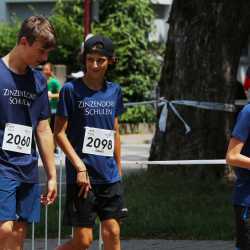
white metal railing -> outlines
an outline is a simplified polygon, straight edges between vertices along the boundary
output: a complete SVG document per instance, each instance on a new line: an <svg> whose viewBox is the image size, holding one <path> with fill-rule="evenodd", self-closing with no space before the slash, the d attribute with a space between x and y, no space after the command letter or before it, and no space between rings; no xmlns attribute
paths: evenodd
<svg viewBox="0 0 250 250"><path fill-rule="evenodd" d="M62 244L61 243L61 220L62 204L62 181L63 165L63 161L62 152L60 148L59 150L59 158L60 156L59 161L59 194L58 192L59 197L58 202L59 202L58 209L59 207L58 216L58 245Z"/></svg>
<svg viewBox="0 0 250 250"><path fill-rule="evenodd" d="M185 165L226 165L226 163L225 159L217 159L213 160L184 160L162 161L122 161L122 165L126 167L132 166L136 166L140 168L146 165L163 165L167 166L178 165L176 166ZM61 150L59 150L59 180L58 203L58 232L57 245L61 245L61 234L62 228L61 224L62 210L62 186L64 183L62 182L63 172L63 168L64 164L63 159L64 159L63 154ZM48 206L45 206L45 226L44 249L46 250L50 250L52 249L48 249ZM35 225L36 224L32 223L32 235L31 250L35 250ZM103 249L103 244L101 232L101 223L99 223L99 238L98 249L101 250ZM73 227L72 229L72 237L73 235Z"/></svg>

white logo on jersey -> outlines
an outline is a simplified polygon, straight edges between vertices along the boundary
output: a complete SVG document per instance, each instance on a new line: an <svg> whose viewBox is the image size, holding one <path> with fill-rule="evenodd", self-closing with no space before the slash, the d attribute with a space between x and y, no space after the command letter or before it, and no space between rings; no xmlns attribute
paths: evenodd
<svg viewBox="0 0 250 250"><path fill-rule="evenodd" d="M17 105L17 104L21 105L30 106L32 100L33 100L36 98L36 94L28 92L29 91L24 90L12 89L8 89L6 88L2 90L2 95L4 96L8 96L9 98L9 104L13 105Z"/></svg>
<svg viewBox="0 0 250 250"><path fill-rule="evenodd" d="M84 114L87 115L93 116L94 115L112 115L113 107L115 106L115 102L113 101L105 101L89 100L85 100L83 101L78 101L78 108L83 110Z"/></svg>

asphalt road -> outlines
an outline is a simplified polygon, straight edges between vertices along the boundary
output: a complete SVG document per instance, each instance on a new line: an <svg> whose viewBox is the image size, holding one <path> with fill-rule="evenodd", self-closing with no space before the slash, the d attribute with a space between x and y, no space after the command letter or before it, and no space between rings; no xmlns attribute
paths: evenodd
<svg viewBox="0 0 250 250"><path fill-rule="evenodd" d="M133 239L129 240L122 240L122 250L235 250L233 241L202 241L182 240L172 241L174 240L148 239L141 240L137 239ZM150 145L152 135L148 134L146 135L126 135L122 136L122 161L146 161L149 155ZM134 171L136 171L142 168L146 168L146 166L130 165L129 166L123 165L124 174L128 174ZM45 250L45 244L44 239L35 239L35 250ZM54 250L57 244L57 239L49 239L47 245L47 250ZM63 175L64 178L64 157L61 158L57 155L56 160L58 171L60 165L62 165ZM41 166L41 161L40 164L40 175L41 177L40 182L44 183L45 180L44 173ZM24 250L31 250L31 240L26 240ZM88 250L98 250L98 242L94 241L93 245Z"/></svg>
<svg viewBox="0 0 250 250"><path fill-rule="evenodd" d="M232 241L203 241L179 240L175 241L171 240L150 240L152 239L142 240L133 239L131 240L122 240L121 244L122 246L122 250L235 250L234 245ZM40 239L35 241L35 250L45 250L45 244L43 238L41 241ZM49 239L47 246L47 250L54 250L57 245L57 240L53 240ZM26 239L25 243L24 250L31 250L31 241ZM99 250L97 241L94 241L92 245L88 250Z"/></svg>

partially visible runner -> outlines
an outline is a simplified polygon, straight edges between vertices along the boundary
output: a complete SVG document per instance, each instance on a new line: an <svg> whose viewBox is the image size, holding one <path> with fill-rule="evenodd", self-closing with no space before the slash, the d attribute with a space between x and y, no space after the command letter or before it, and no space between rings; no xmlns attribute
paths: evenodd
<svg viewBox="0 0 250 250"><path fill-rule="evenodd" d="M55 76L54 73L53 66L51 63L47 62L43 67L43 73L47 80L48 88L48 92L50 107L51 111L50 124L50 126L53 134L54 130L54 126L56 110L59 97L59 93L61 88L61 85L58 80ZM53 151L57 152L56 145L56 143L54 143L55 150Z"/></svg>
<svg viewBox="0 0 250 250"><path fill-rule="evenodd" d="M0 118L0 225L0 250L19 250L23 249L23 243L26 235L28 223L38 222L40 217L40 201L45 204L49 204L53 203L57 195L56 174L53 151L53 139L50 127L48 121L50 115L46 79L42 76L41 72L31 68L43 63L48 59L48 54L56 45L54 29L46 18L39 16L31 16L24 21L19 32L16 46L5 56L0 61L0 103L1 107ZM48 178L47 189L47 193L41 196L38 180L38 154L36 150L36 142Z"/></svg>
<svg viewBox="0 0 250 250"><path fill-rule="evenodd" d="M232 133L232 137L230 140L227 152L226 159L229 165L234 167L237 178L235 183L233 195L233 202L235 214L236 234L236 250L250 250L250 104L247 104L241 111L238 115L236 123Z"/></svg>
<svg viewBox="0 0 250 250"><path fill-rule="evenodd" d="M122 174L120 148L120 138L118 121L118 117L123 111L123 105L121 89L119 85L115 83L107 81L105 75L109 67L116 62L112 41L108 38L96 35L90 38L84 43L84 49L82 57L84 69L84 77L67 83L61 89L55 124L55 134L57 142L64 152L66 156L66 166L67 194L64 215L64 224L70 226L74 227L73 239L57 248L59 250L84 250L89 248L93 239L93 227L98 216L101 222L102 228L102 235L105 250L120 250L120 220L126 216L126 210L123 203L123 193L121 181Z"/></svg>

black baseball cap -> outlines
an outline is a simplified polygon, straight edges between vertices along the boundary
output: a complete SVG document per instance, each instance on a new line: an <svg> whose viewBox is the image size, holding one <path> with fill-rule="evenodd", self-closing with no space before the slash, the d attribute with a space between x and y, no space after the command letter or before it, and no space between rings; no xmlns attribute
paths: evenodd
<svg viewBox="0 0 250 250"><path fill-rule="evenodd" d="M96 52L98 52L108 57L113 57L114 55L114 48L112 40L106 37L98 35L94 35L85 41L84 46L84 53L85 55L89 53Z"/></svg>

